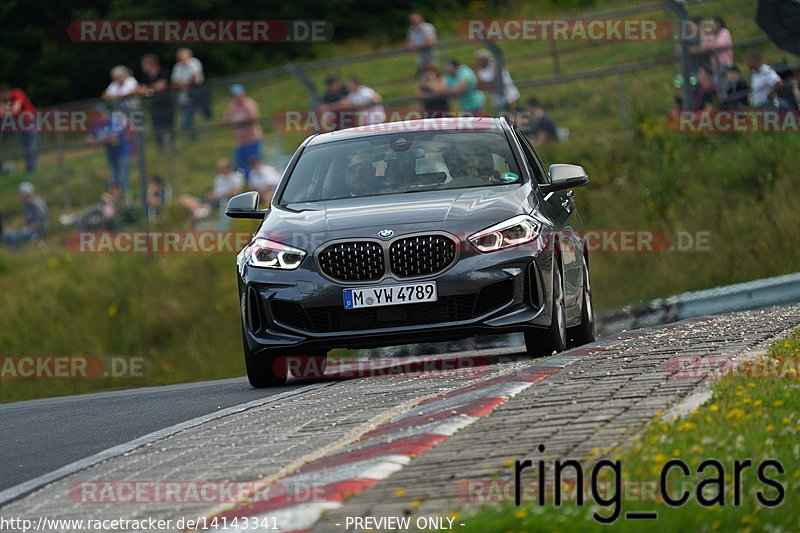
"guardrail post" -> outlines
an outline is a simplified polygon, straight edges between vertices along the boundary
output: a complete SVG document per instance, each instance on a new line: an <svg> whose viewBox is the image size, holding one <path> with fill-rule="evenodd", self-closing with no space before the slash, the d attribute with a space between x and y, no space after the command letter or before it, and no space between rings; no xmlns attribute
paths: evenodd
<svg viewBox="0 0 800 533"><path fill-rule="evenodd" d="M553 66L553 71L554 75L559 75L561 72L560 65L560 61L559 54L556 41L551 39L550 44L550 48Z"/></svg>
<svg viewBox="0 0 800 533"><path fill-rule="evenodd" d="M64 149L64 135L63 131L59 131L56 133L57 155L57 161L59 174L62 187L62 201L64 209L71 209L71 200L67 180Z"/></svg>
<svg viewBox="0 0 800 533"><path fill-rule="evenodd" d="M623 129L627 127L628 121L628 117L626 97L626 92L624 78L624 72L620 71L617 76L617 80L618 98L620 114L620 122Z"/></svg>

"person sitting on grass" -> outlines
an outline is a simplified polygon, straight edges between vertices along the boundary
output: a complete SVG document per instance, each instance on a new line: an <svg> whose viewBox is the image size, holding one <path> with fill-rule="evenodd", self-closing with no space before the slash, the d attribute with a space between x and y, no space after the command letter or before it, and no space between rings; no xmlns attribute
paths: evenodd
<svg viewBox="0 0 800 533"><path fill-rule="evenodd" d="M100 202L95 203L86 208L78 213L65 214L59 215L59 221L62 225L69 226L73 226L80 231L113 230L117 229L118 225L118 218L119 202L122 196L122 191L118 185L112 183L107 190L101 196Z"/></svg>
<svg viewBox="0 0 800 533"><path fill-rule="evenodd" d="M229 159L222 159L217 162L217 175L209 192L202 198L189 195L183 195L180 200L181 205L190 213L189 226L193 229L199 221L208 218L213 211L225 208L230 198L242 191L245 183L244 175L233 167Z"/></svg>
<svg viewBox="0 0 800 533"><path fill-rule="evenodd" d="M23 207L23 225L20 229L7 234L4 241L12 248L19 248L22 243L26 241L30 241L41 238L46 235L48 216L46 202L39 196L35 195L35 188L30 182L22 182L19 186L19 191Z"/></svg>
<svg viewBox="0 0 800 533"><path fill-rule="evenodd" d="M280 172L274 167L263 163L257 156L250 156L248 159L248 164L250 171L248 179L250 189L258 192L262 203L269 205L275 190L280 180L281 176Z"/></svg>

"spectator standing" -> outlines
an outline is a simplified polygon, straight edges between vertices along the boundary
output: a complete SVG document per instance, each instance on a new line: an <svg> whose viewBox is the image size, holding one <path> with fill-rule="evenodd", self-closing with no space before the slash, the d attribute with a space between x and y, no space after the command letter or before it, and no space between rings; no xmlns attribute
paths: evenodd
<svg viewBox="0 0 800 533"><path fill-rule="evenodd" d="M488 92L492 99L495 108L495 112L506 111L512 114L516 112L520 94L508 71L504 69L502 73L502 97L498 93L496 79L497 81L497 64L492 57L488 50L483 49L476 52L477 60L477 68L478 88Z"/></svg>
<svg viewBox="0 0 800 533"><path fill-rule="evenodd" d="M769 96L776 84L780 83L780 77L772 67L764 63L761 53L757 52L752 52L748 57L747 63L752 73L751 80L751 85L752 89L750 99L750 105L754 108L759 108L769 104Z"/></svg>
<svg viewBox="0 0 800 533"><path fill-rule="evenodd" d="M329 76L325 81L325 86L326 90L321 99L322 104L333 104L341 100L347 96L348 92L347 88L342 84L338 77L334 76Z"/></svg>
<svg viewBox="0 0 800 533"><path fill-rule="evenodd" d="M543 108L539 100L535 97L531 97L526 102L527 106L528 118L527 123L523 124L522 130L532 145L537 146L557 140L558 136L556 124L552 118Z"/></svg>
<svg viewBox="0 0 800 533"><path fill-rule="evenodd" d="M281 177L280 173L275 167L265 164L257 156L250 156L248 160L249 169L250 169L248 181L250 188L258 192L262 203L269 205Z"/></svg>
<svg viewBox="0 0 800 533"><path fill-rule="evenodd" d="M720 109L731 110L740 110L747 109L750 88L746 82L742 77L739 69L736 65L732 65L725 73L725 83L720 104Z"/></svg>
<svg viewBox="0 0 800 533"><path fill-rule="evenodd" d="M250 168L247 159L252 156L260 159L263 134L259 121L259 107L253 99L247 96L244 86L237 84L230 86L231 102L225 114L224 121L235 128L236 147L234 154L234 160L235 168L242 171L248 178Z"/></svg>
<svg viewBox="0 0 800 533"><path fill-rule="evenodd" d="M695 17L685 22L683 39L687 46L688 54L688 67L690 76L689 85L696 85L695 74L700 67L710 62L710 54L702 45L704 37L702 19L699 17Z"/></svg>
<svg viewBox="0 0 800 533"><path fill-rule="evenodd" d="M8 114L13 117L14 130L18 138L25 162L26 172L31 173L35 171L36 167L38 136L35 126L36 120L35 114L36 110L26 93L21 88L13 88L5 82L0 82L0 118L4 119ZM0 141L3 134L8 132L0 131ZM0 171L3 167L2 160L0 162Z"/></svg>
<svg viewBox="0 0 800 533"><path fill-rule="evenodd" d="M323 108L337 103L347 97L348 91L347 89L336 76L329 76L324 83L326 88L321 100L321 105L318 107L318 111L323 112ZM328 112L333 117L326 117L324 122L331 125L331 130L335 130L339 129L339 123L337 113ZM321 118L319 123L324 123Z"/></svg>
<svg viewBox="0 0 800 533"><path fill-rule="evenodd" d="M129 169L131 150L131 146L128 136L124 116L110 113L106 106L101 105L95 109L97 116L86 140L91 144L99 144L105 146L108 163L111 175L109 186L117 185L123 193L127 194L129 187Z"/></svg>
<svg viewBox="0 0 800 533"><path fill-rule="evenodd" d="M331 104L323 104L319 109L324 112L331 111L355 111L357 120L347 122L358 122L354 124L348 124L348 127L355 125L370 125L384 122L386 118L385 110L382 104L382 97L373 89L363 84L359 78L355 76L351 76L348 80L347 85L348 93L346 97Z"/></svg>
<svg viewBox="0 0 800 533"><path fill-rule="evenodd" d="M445 95L445 88L442 74L438 66L435 62L429 62L422 67L417 76L417 85L415 95L422 103L424 114L424 118L437 118L445 116L450 111L450 106L447 98Z"/></svg>
<svg viewBox="0 0 800 533"><path fill-rule="evenodd" d="M171 93L169 89L169 78L166 69L161 66L159 57L155 54L146 54L141 59L142 80L139 88L141 93L150 102L150 111L153 128L157 143L161 146L167 137L171 138L174 124L174 106Z"/></svg>
<svg viewBox="0 0 800 533"><path fill-rule="evenodd" d="M698 84L694 92L693 98L692 111L711 110L715 100L717 96L717 87L714 81L712 71L710 67L706 65L699 68L697 72Z"/></svg>
<svg viewBox="0 0 800 533"><path fill-rule="evenodd" d="M425 21L424 17L419 13L414 12L409 17L410 26L407 33L406 42L406 46L412 53L416 54L417 60L417 67L419 69L429 62L436 61L436 52L435 47L437 43L437 33L435 27L431 24Z"/></svg>
<svg viewBox="0 0 800 533"><path fill-rule="evenodd" d="M171 87L177 90L177 102L181 112L181 129L189 133L190 139L196 140L196 132L194 128L194 117L198 104L195 99L192 89L204 83L204 75L202 63L195 57L189 48L179 48L176 53L176 61L171 74Z"/></svg>
<svg viewBox="0 0 800 533"><path fill-rule="evenodd" d="M48 223L47 206L43 199L39 196L35 195L35 188L30 182L24 182L19 185L19 191L23 207L23 226L18 230L12 232L5 236L5 240L11 248L17 248L24 242L40 238L46 235Z"/></svg>
<svg viewBox="0 0 800 533"><path fill-rule="evenodd" d="M710 31L704 37L702 46L709 54L711 64L718 73L727 68L734 66L733 43L731 34L726 26L723 18L719 16L715 16L711 20L709 24Z"/></svg>
<svg viewBox="0 0 800 533"><path fill-rule="evenodd" d="M123 65L116 65L110 72L111 81L102 94L103 99L115 104L121 111L126 112L138 110L140 104L138 95L140 92L137 81L132 75L132 71L127 67Z"/></svg>
<svg viewBox="0 0 800 533"><path fill-rule="evenodd" d="M461 64L455 59L448 59L445 63L444 83L448 94L457 98L461 110L468 112L476 116L481 116L484 114L485 102L485 96L483 92L477 89L478 80L471 68L466 65Z"/></svg>
<svg viewBox="0 0 800 533"><path fill-rule="evenodd" d="M211 190L202 198L188 195L183 195L180 200L181 205L190 213L190 227L194 227L198 221L209 217L211 213L224 208L231 197L239 193L243 189L245 181L243 174L234 168L229 159L222 159L217 162L217 175L214 180Z"/></svg>

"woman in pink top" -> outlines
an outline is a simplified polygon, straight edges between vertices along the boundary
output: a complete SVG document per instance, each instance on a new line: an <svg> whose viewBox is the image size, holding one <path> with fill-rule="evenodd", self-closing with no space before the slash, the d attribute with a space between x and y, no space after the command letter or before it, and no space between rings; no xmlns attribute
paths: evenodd
<svg viewBox="0 0 800 533"><path fill-rule="evenodd" d="M730 67L734 65L733 50L733 45L731 33L727 28L722 17L716 16L711 21L711 33L706 36L703 44L703 48L711 52L711 58L712 64L717 70L721 67Z"/></svg>

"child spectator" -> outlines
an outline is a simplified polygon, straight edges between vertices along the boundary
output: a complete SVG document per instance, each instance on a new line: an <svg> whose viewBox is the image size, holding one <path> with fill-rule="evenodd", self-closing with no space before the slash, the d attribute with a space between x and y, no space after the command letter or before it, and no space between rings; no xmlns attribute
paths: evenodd
<svg viewBox="0 0 800 533"><path fill-rule="evenodd" d="M692 111L708 110L712 109L717 96L717 88L714 82L713 75L710 67L706 65L699 68L697 72L698 84L694 91Z"/></svg>

